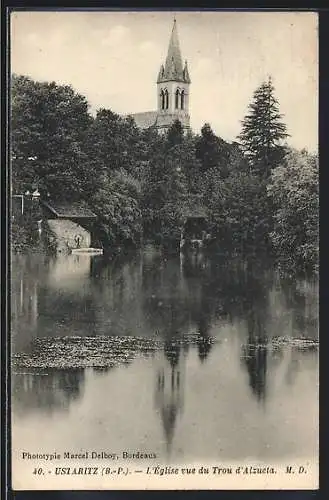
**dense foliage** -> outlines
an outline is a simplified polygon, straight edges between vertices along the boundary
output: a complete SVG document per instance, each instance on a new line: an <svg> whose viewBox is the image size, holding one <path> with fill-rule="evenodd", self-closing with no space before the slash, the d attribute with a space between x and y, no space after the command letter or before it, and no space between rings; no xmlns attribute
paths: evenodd
<svg viewBox="0 0 329 500"><path fill-rule="evenodd" d="M294 268L318 269L318 220L319 198L318 171L318 160L315 155L311 155L304 151L291 151L287 157L285 163L272 172L271 178L267 188L269 196L273 199L274 211L274 227L270 235L272 243L280 262L287 267Z"/></svg>
<svg viewBox="0 0 329 500"><path fill-rule="evenodd" d="M317 159L306 152L290 151L283 142L287 135L271 80L262 84L255 93L243 122L239 142L228 143L216 135L209 124L204 125L199 134L184 133L179 121L175 122L166 134L160 134L154 129L140 130L131 117L122 117L107 109L98 110L95 117L90 115L87 100L68 86L36 82L24 76L13 76L11 109L12 185L13 193L23 193L38 187L43 197L48 196L50 200L71 201L77 200L87 204L98 216L97 235L105 247L138 246L143 238L163 244L178 243L185 218L200 206L206 214L205 230L213 236L209 244L217 250L237 253L264 250L274 251L283 264L315 268L317 263L317 204L318 200ZM12 228L13 240L24 240L16 221Z"/></svg>
<svg viewBox="0 0 329 500"><path fill-rule="evenodd" d="M11 95L11 132L12 178L14 190L19 192L27 188L31 190L35 186L44 191L48 192L52 198L79 199L84 190L85 182L89 180L91 173L86 167L86 159L83 145L92 120L88 113L88 104L85 98L76 93L70 86L59 86L54 83L40 83L23 76L18 77L14 76L12 80Z"/></svg>

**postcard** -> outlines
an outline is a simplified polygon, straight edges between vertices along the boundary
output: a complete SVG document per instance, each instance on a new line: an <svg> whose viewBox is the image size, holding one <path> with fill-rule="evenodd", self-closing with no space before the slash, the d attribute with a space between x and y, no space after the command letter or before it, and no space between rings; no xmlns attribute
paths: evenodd
<svg viewBox="0 0 329 500"><path fill-rule="evenodd" d="M10 11L10 146L11 210L10 215L11 279L11 412L12 484L14 490L318 489L319 350L318 319L318 16L315 12L223 11L69 10Z"/></svg>

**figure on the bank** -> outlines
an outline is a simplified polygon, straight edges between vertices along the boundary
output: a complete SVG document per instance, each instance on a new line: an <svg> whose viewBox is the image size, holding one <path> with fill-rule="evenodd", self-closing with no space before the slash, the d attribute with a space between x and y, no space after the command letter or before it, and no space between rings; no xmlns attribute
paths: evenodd
<svg viewBox="0 0 329 500"><path fill-rule="evenodd" d="M82 239L80 234L77 234L74 239L76 244L76 248L80 248L81 243L81 239Z"/></svg>

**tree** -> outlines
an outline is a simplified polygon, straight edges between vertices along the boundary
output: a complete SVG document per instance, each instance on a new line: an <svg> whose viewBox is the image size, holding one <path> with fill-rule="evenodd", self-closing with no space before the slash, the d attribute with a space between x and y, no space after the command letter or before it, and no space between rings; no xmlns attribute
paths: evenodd
<svg viewBox="0 0 329 500"><path fill-rule="evenodd" d="M217 171L209 171L207 176L208 184L204 199L210 215L210 226L212 234L217 240L220 247L241 252L248 250L256 251L265 249L268 241L269 225L269 216L266 203L266 185L264 180L260 181L258 176L252 173L236 171L223 180Z"/></svg>
<svg viewBox="0 0 329 500"><path fill-rule="evenodd" d="M280 262L285 266L297 269L303 268L316 270L318 266L318 244L319 230L318 226L319 206L318 160L316 156L303 151L291 150L286 157L286 161L272 172L267 190L274 207L274 227L270 236L275 250Z"/></svg>
<svg viewBox="0 0 329 500"><path fill-rule="evenodd" d="M140 187L138 182L123 170L122 171L112 172L103 175L101 181L99 188L90 199L90 205L93 210L98 216L96 232L106 248L113 248L116 246L121 246L130 245L137 246L140 240L142 229L141 212L139 207Z"/></svg>
<svg viewBox="0 0 329 500"><path fill-rule="evenodd" d="M87 142L88 158L97 174L100 175L108 171L116 171L123 169L132 174L137 167L139 160L140 154L139 154L140 132L133 119L129 117L124 118L108 109L103 109L98 110L94 121L89 129Z"/></svg>
<svg viewBox="0 0 329 500"><path fill-rule="evenodd" d="M266 82L262 83L258 89L254 92L253 99L249 106L249 111L242 122L242 129L238 138L249 162L250 168L260 175L267 177L272 169L282 162L286 152L286 149L283 144L284 139L288 137L286 126L282 121L283 115L280 114L278 101L274 95L274 89L271 78Z"/></svg>
<svg viewBox="0 0 329 500"><path fill-rule="evenodd" d="M167 142L167 146L170 150L170 148L180 144L183 142L184 132L181 122L179 120L175 120L174 122L168 130L167 133L166 138Z"/></svg>
<svg viewBox="0 0 329 500"><path fill-rule="evenodd" d="M21 192L38 186L41 191L49 192L52 198L69 199L80 198L85 183L92 175L86 161L84 146L86 135L92 119L88 112L88 104L85 98L77 93L69 86L60 86L55 83L36 82L27 77L13 75L11 91L11 131L12 183L14 192Z"/></svg>
<svg viewBox="0 0 329 500"><path fill-rule="evenodd" d="M186 180L184 174L178 166L177 156L177 152L173 150L166 152L162 151L157 152L151 160L143 185L143 199L142 204L144 220L144 226L147 237L152 237L159 241L172 241L179 239L181 225L186 198Z"/></svg>
<svg viewBox="0 0 329 500"><path fill-rule="evenodd" d="M142 183L144 179L147 174L151 159L154 154L154 152L162 148L164 139L158 132L155 128L151 127L146 129L140 130L139 140L135 148L138 150L138 162L135 163L134 176Z"/></svg>
<svg viewBox="0 0 329 500"><path fill-rule="evenodd" d="M180 122L176 121L168 131L167 135L160 139L150 156L150 159L144 175L142 186L143 197L142 198L142 206L144 222L144 227L146 236L162 242L166 242L177 241L180 236L180 232L187 195L187 182L185 173L186 169L185 144L185 140Z"/></svg>
<svg viewBox="0 0 329 500"><path fill-rule="evenodd" d="M91 209L98 215L97 232L104 245L108 247L131 245L136 246L140 240L142 227L141 222L140 199L140 180L139 163L141 159L139 148L141 141L140 133L131 117L124 118L108 109L102 109L98 110L94 121L90 127L86 147L89 165L94 174L93 190L89 193L88 202Z"/></svg>
<svg viewBox="0 0 329 500"><path fill-rule="evenodd" d="M139 148L140 134L132 119L123 118L109 110L99 110L94 120L88 113L88 104L85 98L79 95L70 86L59 86L54 83L39 83L25 77L14 76L12 82L12 174L14 191L23 192L37 186L42 194L49 193L51 200L86 202L98 216L98 231L101 239L110 244L137 244L141 234L140 203L140 185L134 174L140 158Z"/></svg>
<svg viewBox="0 0 329 500"><path fill-rule="evenodd" d="M223 176L227 175L227 166L229 162L229 153L230 155L229 145L223 140L215 135L210 125L206 122L201 129L201 136L198 137L196 141L196 157L201 163L201 172L205 172L210 169L219 168Z"/></svg>
<svg viewBox="0 0 329 500"><path fill-rule="evenodd" d="M179 159L179 166L184 174L186 180L187 186L188 195L198 195L202 196L203 188L202 189L203 181L203 177L202 166L200 161L196 155L196 138L191 134L187 134L184 138L180 146L176 148L176 153Z"/></svg>

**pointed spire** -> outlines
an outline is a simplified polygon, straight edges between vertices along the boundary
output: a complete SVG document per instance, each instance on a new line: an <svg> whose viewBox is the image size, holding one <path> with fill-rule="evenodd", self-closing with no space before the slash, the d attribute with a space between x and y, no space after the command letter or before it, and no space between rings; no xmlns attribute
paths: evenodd
<svg viewBox="0 0 329 500"><path fill-rule="evenodd" d="M169 43L168 51L163 73L161 78L159 73L158 81L160 77L162 81L166 81L170 80L179 81L186 81L184 77L184 72L179 41L177 28L177 24L176 19L174 19L172 31Z"/></svg>
<svg viewBox="0 0 329 500"><path fill-rule="evenodd" d="M184 81L187 83L191 83L191 82L188 70L187 60L185 60L185 63L183 73Z"/></svg>
<svg viewBox="0 0 329 500"><path fill-rule="evenodd" d="M160 67L159 74L158 73L157 83L160 83L162 81L164 73L164 68L163 63Z"/></svg>

